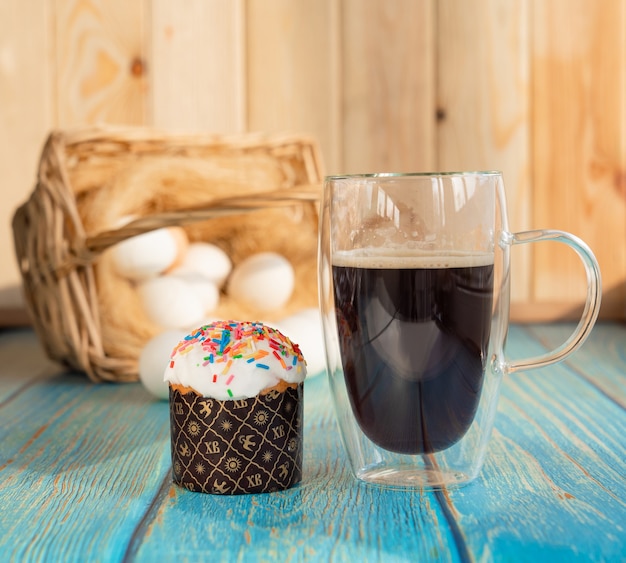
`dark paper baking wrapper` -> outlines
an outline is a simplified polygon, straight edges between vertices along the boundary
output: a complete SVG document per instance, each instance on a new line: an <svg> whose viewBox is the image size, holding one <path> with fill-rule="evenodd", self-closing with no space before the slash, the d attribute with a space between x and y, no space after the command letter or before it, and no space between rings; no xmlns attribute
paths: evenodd
<svg viewBox="0 0 626 563"><path fill-rule="evenodd" d="M173 480L177 484L192 491L216 494L228 494L263 493L288 489L302 480L302 426L303 383L294 388L287 388L284 392L273 391L247 399L222 401L204 397L192 392L184 394L170 387L170 418Z"/></svg>

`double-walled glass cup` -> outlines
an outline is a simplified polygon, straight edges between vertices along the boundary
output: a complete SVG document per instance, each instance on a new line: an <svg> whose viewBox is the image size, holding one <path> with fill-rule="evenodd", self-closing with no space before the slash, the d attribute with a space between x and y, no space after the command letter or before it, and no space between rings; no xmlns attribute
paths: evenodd
<svg viewBox="0 0 626 563"><path fill-rule="evenodd" d="M476 477L481 469L494 421L502 376L518 371L541 367L560 361L584 343L598 316L601 295L599 265L586 243L566 232L550 230L510 233L508 227L503 179L499 171L421 174L380 174L327 177L320 219L319 286L330 388L343 443L355 476L365 482L394 487L435 489L463 485ZM538 357L510 362L503 353L509 324L510 252L513 245L542 241L559 241L574 249L584 264L587 277L587 299L581 319L572 336L557 349Z"/></svg>

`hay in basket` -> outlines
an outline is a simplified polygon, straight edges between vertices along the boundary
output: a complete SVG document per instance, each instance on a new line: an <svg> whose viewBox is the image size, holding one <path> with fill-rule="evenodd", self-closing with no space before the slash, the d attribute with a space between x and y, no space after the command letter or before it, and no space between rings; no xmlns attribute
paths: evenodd
<svg viewBox="0 0 626 563"><path fill-rule="evenodd" d="M262 316L265 321L275 320L317 303L316 267L317 209L321 186L321 162L316 142L308 137L249 134L234 136L184 136L157 132L148 128L107 128L53 131L45 144L40 161L36 187L28 200L16 211L13 220L14 241L26 301L35 330L49 357L88 375L94 381L137 381L139 353L148 340L163 330L148 319L133 283L115 273L108 250L114 245L132 236L158 228L176 225L184 227L190 241L206 241L221 247L235 264L253 253L272 250L287 257L294 267L296 280L293 296L283 309ZM257 313L223 295L218 309L212 313L218 318L254 319ZM136 217L120 228L121 217Z"/></svg>

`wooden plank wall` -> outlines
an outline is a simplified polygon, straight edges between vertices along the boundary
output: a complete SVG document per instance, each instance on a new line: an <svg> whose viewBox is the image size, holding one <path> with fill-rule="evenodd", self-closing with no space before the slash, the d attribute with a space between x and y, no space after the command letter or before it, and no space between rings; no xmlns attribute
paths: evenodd
<svg viewBox="0 0 626 563"><path fill-rule="evenodd" d="M19 281L13 255L10 219L15 208L30 193L41 146L49 128L99 122L148 125L179 130L224 133L250 131L294 131L311 133L319 140L328 173L498 168L505 174L511 229L556 228L572 231L588 242L600 260L605 286L603 318L626 318L626 0L408 0L183 0L3 0L0 8L0 322L12 318ZM583 270L567 248L548 243L513 250L513 316L522 320L552 319L573 316L584 294Z"/></svg>

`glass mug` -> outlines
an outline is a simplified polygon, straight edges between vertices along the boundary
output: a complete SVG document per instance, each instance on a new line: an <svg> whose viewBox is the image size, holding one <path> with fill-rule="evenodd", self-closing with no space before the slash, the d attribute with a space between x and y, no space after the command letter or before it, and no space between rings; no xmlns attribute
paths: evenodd
<svg viewBox="0 0 626 563"><path fill-rule="evenodd" d="M319 257L319 286L328 376L341 437L354 475L362 481L391 487L434 489L464 485L476 477L481 469L494 421L502 375L548 365L564 359L583 343L597 319L601 297L601 281L597 260L584 242L569 233L552 230L511 233L508 229L503 179L500 172L461 172L457 173L355 175L326 177L320 220ZM565 243L575 250L586 268L587 298L581 320L571 337L556 350L530 359L510 361L503 355L509 320L510 252L512 245L549 240Z"/></svg>

